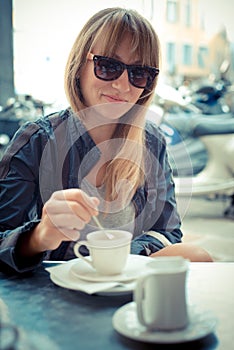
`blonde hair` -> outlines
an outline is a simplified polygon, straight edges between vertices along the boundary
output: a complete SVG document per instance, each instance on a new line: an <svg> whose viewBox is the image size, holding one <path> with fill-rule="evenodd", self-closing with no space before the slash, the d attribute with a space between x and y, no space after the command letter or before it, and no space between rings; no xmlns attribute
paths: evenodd
<svg viewBox="0 0 234 350"><path fill-rule="evenodd" d="M99 54L111 57L115 52L119 43L122 41L126 34L130 34L131 42L130 52L137 57L138 57L142 64L159 68L160 54L160 46L158 38L150 22L134 10L129 10L117 7L104 9L95 14L89 19L80 32L71 50L67 63L65 71L65 90L67 97L72 109L75 113L79 113L85 107L79 82L81 72L87 61L87 55L97 43L101 44L102 49ZM115 185L119 180L128 179L132 184L132 195L144 180L144 163L143 158L144 150L144 114L142 108L132 108L120 119L121 125L116 128L113 138L119 138L125 141L131 141L127 143L123 142L118 154L114 158L108 165L104 182L106 186L106 193L108 200L114 200L116 196ZM145 107L149 106L153 97L153 93L158 79L155 79L151 86L150 91L145 89L135 105ZM127 153L127 157L123 156Z"/></svg>

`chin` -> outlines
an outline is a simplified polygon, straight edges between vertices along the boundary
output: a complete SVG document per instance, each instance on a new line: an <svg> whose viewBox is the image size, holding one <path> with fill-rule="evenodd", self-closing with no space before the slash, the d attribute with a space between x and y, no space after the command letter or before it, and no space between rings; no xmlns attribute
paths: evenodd
<svg viewBox="0 0 234 350"><path fill-rule="evenodd" d="M120 118L131 109L133 105L129 103L125 102L115 102L111 103L107 103L98 105L94 107L91 107L94 109L95 113L97 113L102 117L106 119L111 121L113 120L117 120Z"/></svg>

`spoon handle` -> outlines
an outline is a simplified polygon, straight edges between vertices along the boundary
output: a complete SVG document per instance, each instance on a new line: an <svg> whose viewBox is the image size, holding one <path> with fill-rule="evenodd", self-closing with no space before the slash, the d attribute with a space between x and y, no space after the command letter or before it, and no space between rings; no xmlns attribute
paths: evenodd
<svg viewBox="0 0 234 350"><path fill-rule="evenodd" d="M99 228L104 232L108 239L113 239L114 237L114 235L110 233L105 229L104 228L100 223L97 217L95 216L93 216L93 219Z"/></svg>
<svg viewBox="0 0 234 350"><path fill-rule="evenodd" d="M93 219L97 225L101 230L104 230L104 228L100 223L97 217L95 216L93 216Z"/></svg>

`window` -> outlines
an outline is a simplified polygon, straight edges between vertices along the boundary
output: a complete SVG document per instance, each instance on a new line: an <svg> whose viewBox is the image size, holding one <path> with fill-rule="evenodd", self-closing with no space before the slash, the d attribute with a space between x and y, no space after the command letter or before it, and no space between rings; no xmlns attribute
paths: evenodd
<svg viewBox="0 0 234 350"><path fill-rule="evenodd" d="M192 46L188 44L184 44L186 45L183 45L183 64L186 65L192 65Z"/></svg>
<svg viewBox="0 0 234 350"><path fill-rule="evenodd" d="M199 47L198 54L198 64L200 68L205 68L206 64L205 64L208 53L208 48L206 47Z"/></svg>
<svg viewBox="0 0 234 350"><path fill-rule="evenodd" d="M168 68L168 72L171 74L173 74L175 71L176 62L175 61L175 43L167 43L166 50L166 56Z"/></svg>
<svg viewBox="0 0 234 350"><path fill-rule="evenodd" d="M191 0L187 0L185 4L185 25L188 27L190 27L192 22L192 18L191 14L192 14L191 4Z"/></svg>
<svg viewBox="0 0 234 350"><path fill-rule="evenodd" d="M178 7L177 0L167 0L167 7L166 14L168 23L169 22L175 23L177 21L178 17Z"/></svg>

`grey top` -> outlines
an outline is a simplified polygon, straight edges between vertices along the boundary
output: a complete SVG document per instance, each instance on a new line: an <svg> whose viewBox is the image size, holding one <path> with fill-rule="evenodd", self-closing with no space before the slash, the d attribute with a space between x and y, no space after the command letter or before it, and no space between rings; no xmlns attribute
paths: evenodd
<svg viewBox="0 0 234 350"><path fill-rule="evenodd" d="M98 218L101 224L105 228L110 228L126 230L132 232L133 232L134 228L134 224L135 212L133 203L131 202L127 205L121 208L120 209L116 202L110 203L108 207L108 215L105 214L105 186L96 187L89 182L85 178L81 184L81 188L87 193L92 196L94 195L98 197L103 204L99 210L99 214ZM96 226L95 222L92 223Z"/></svg>

